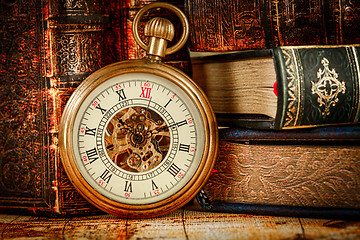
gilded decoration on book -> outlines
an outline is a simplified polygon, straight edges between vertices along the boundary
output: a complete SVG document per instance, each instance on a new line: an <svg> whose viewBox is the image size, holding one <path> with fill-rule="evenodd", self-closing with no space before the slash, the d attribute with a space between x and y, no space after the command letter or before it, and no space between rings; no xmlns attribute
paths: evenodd
<svg viewBox="0 0 360 240"><path fill-rule="evenodd" d="M282 49L283 56L285 61L285 65L287 78L288 90L288 100L287 98L288 103L284 127L289 127L296 126L299 120L299 116L301 107L300 94L300 79L301 77L299 71L299 67L296 63L296 59L295 52L291 49Z"/></svg>
<svg viewBox="0 0 360 240"><path fill-rule="evenodd" d="M64 4L65 8L73 10L71 9L79 9L85 7L86 3L85 1L81 0L66 0Z"/></svg>
<svg viewBox="0 0 360 240"><path fill-rule="evenodd" d="M325 106L324 112L323 110L321 115L330 115L330 106L335 106L338 101L339 101L338 96L339 93L346 93L345 81L340 82L338 79L338 75L335 69L329 70L329 60L324 57L321 62L324 67L324 69L319 68L319 70L317 73L317 78L319 79L315 84L312 80L312 89L311 87L312 94L318 94L318 99L319 107Z"/></svg>
<svg viewBox="0 0 360 240"><path fill-rule="evenodd" d="M56 47L54 50L56 57L56 62L57 64L56 69L59 75L89 74L95 71L105 64L101 58L102 56L102 52L101 47L103 39L101 37L97 37L96 31L101 31L101 28L97 28L90 31L79 34L75 34L57 33L54 44Z"/></svg>
<svg viewBox="0 0 360 240"><path fill-rule="evenodd" d="M235 39L245 39L243 38L248 37L251 39L260 39L264 36L263 35L262 29L256 13L252 12L243 12L238 15L238 22L235 22L235 28L234 26L235 31L234 33Z"/></svg>
<svg viewBox="0 0 360 240"><path fill-rule="evenodd" d="M60 36L58 40L58 44L60 48L57 53L59 63L59 67L61 68L63 73L72 72L78 72L78 71L80 64L80 60L78 57L77 52L79 51L78 48L77 42L75 38L75 35L71 34L72 35L65 35L65 34Z"/></svg>

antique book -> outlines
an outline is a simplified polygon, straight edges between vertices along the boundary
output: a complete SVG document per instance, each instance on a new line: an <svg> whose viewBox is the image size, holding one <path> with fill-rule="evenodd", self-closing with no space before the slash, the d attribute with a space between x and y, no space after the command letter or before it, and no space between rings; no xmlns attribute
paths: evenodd
<svg viewBox="0 0 360 240"><path fill-rule="evenodd" d="M358 43L360 39L360 1L336 0L321 1L315 0L295 0L291 1L281 0L230 1L212 0L186 0L185 7L191 26L190 50L195 51L228 51L272 48L278 46L301 45L336 44L343 44Z"/></svg>
<svg viewBox="0 0 360 240"><path fill-rule="evenodd" d="M0 212L6 212L33 212L37 214L76 214L93 213L98 211L82 198L72 185L63 169L58 150L58 127L63 109L72 92L85 78L98 69L111 63L132 58L133 46L128 46L132 41L128 29L134 13L150 1L107 0L103 1L83 0L31 0L27 1L1 1L0 6L0 20L2 36L0 40L1 61L0 66L0 173Z"/></svg>
<svg viewBox="0 0 360 240"><path fill-rule="evenodd" d="M203 89L207 94L216 114L220 125L229 126L243 126L247 127L285 129L303 127L310 127L333 124L355 123L359 121L360 114L359 83L359 45L326 45L322 46L290 46L278 47L267 50L257 50L199 56L199 53L192 54L193 72L193 78Z"/></svg>
<svg viewBox="0 0 360 240"><path fill-rule="evenodd" d="M114 61L111 54L111 46L107 42L106 35L109 18L101 2L93 1L78 1L33 0L24 2L2 1L1 6L1 17L2 33L1 44L2 48L1 77L1 96L0 105L1 117L0 124L1 128L0 147L0 211L29 211L37 214L46 213L77 214L97 211L74 190L62 167L57 147L58 126L62 111L68 98L81 81L97 69Z"/></svg>
<svg viewBox="0 0 360 240"><path fill-rule="evenodd" d="M292 216L333 218L345 218L360 217L360 147L359 143L360 131L360 126L344 126L289 130L285 131L233 128L221 129L219 133L220 139L220 153L212 174L202 191L198 194L197 199L202 207L209 210L241 213Z"/></svg>

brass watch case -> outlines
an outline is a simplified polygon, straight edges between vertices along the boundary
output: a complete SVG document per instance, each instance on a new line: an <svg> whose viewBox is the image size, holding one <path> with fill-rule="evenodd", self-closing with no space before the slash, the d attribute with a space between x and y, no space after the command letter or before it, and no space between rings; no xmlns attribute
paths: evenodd
<svg viewBox="0 0 360 240"><path fill-rule="evenodd" d="M217 157L218 149L218 131L215 116L210 104L202 90L185 74L179 70L168 65L150 62L145 60L133 60L115 63L107 66L97 71L88 77L74 92L68 102L63 112L59 128L59 146L61 158L64 168L71 182L84 198L98 208L108 213L122 217L143 218L159 216L170 212L181 207L194 198L205 183L210 175ZM160 76L165 78L179 86L190 98L200 113L205 132L205 143L204 152L199 166L189 182L179 191L168 198L152 204L136 205L125 204L109 199L95 190L84 178L79 170L76 162L80 162L80 159L76 160L74 153L74 148L72 143L75 119L83 102L90 93L98 86L109 79L119 75L128 73L148 73Z"/></svg>

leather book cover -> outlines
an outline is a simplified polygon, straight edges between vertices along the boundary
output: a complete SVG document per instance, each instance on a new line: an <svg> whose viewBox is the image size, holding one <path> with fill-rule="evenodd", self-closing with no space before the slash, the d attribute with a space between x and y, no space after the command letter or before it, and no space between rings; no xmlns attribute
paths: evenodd
<svg viewBox="0 0 360 240"><path fill-rule="evenodd" d="M63 214L92 212L97 211L85 201L73 188L62 167L57 147L58 126L62 112L67 100L76 87L90 74L100 68L114 61L109 53L105 38L109 19L103 7L104 2L90 1L57 1L34 0L22 2L2 1L1 6L1 17L3 33L0 41L2 46L1 79L1 116L0 201L0 208L5 211L28 211L36 213L54 212Z"/></svg>
<svg viewBox="0 0 360 240"><path fill-rule="evenodd" d="M327 4L325 4L325 10L328 14L325 20L326 27L328 39L329 44L348 44L359 43L360 41L358 33L360 32L360 1L342 0L338 1L332 0Z"/></svg>
<svg viewBox="0 0 360 240"><path fill-rule="evenodd" d="M286 131L237 129L220 129L220 151L219 158L215 164L214 170L203 190L197 197L203 207L208 210L255 214L262 214L292 216L337 218L360 217L360 173L359 168L360 148L359 143L360 129L358 125L349 127L332 127L313 129L290 130Z"/></svg>
<svg viewBox="0 0 360 240"><path fill-rule="evenodd" d="M233 1L209 0L185 0L187 14L192 27L190 36L190 51L229 51L272 48L279 46L313 45L332 44L343 44L358 43L360 39L359 33L360 19L360 2L344 0L339 1L331 0L327 1L307 0L304 1L300 0L291 1L279 0Z"/></svg>
<svg viewBox="0 0 360 240"><path fill-rule="evenodd" d="M103 1L83 0L35 0L15 2L5 0L0 3L0 22L2 26L2 36L0 40L1 63L0 80L0 134L0 210L10 212L21 212L70 214L93 213L98 211L80 196L69 180L62 166L58 148L58 127L62 112L68 99L79 84L89 75L102 67L114 62L140 57L141 54L135 54L139 49L134 46L135 43L130 35L131 31L131 22L135 14L147 1L107 0ZM182 57L173 63L190 70L187 56L183 53ZM182 4L178 0L176 5Z"/></svg>
<svg viewBox="0 0 360 240"><path fill-rule="evenodd" d="M55 162L52 150L50 147L52 138L49 134L49 117L51 118L52 113L47 114L48 109L44 106L48 103L48 98L46 93L49 88L44 77L45 62L43 50L44 38L44 17L42 13L43 1L34 0L20 3L12 1L1 1L1 16L2 36L0 40L1 58L0 93L1 97L0 104L1 117L0 124L0 200L1 210L9 210L13 208L23 210L32 210L36 213L39 209L52 211L55 204L55 193L52 189L55 178ZM50 157L54 161L49 161Z"/></svg>
<svg viewBox="0 0 360 240"><path fill-rule="evenodd" d="M359 57L359 46L355 45L351 46L339 46L281 47L275 48L273 53L277 77L278 106L275 121L275 128L284 128L309 127L334 124L353 123L359 122L360 114Z"/></svg>
<svg viewBox="0 0 360 240"><path fill-rule="evenodd" d="M48 28L44 31L46 51L46 64L45 81L49 83L46 95L48 97L47 108L47 115L49 126L48 130L49 144L49 157L48 162L55 162L54 170L55 178L52 182L52 189L55 193L55 200L54 211L58 213L65 214L84 212L96 212L96 209L89 204L73 187L62 166L57 144L58 128L62 112L71 94L82 81L89 75L102 67L114 62L117 59L111 54L112 48L117 46L107 44L108 40L107 35L111 21L107 12L107 8L106 1L54 1L50 0L47 6L45 4L44 19Z"/></svg>

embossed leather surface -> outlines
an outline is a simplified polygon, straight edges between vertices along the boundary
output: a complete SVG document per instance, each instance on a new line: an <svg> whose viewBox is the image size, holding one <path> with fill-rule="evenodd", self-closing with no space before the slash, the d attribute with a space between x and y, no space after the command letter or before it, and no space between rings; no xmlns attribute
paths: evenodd
<svg viewBox="0 0 360 240"><path fill-rule="evenodd" d="M2 1L1 6L2 37L1 42L2 59L1 66L1 119L0 194L0 205L4 210L15 209L29 210L35 213L45 211L61 213L85 212L92 211L90 205L74 190L61 165L57 145L58 126L62 111L69 96L79 83L94 71L105 65L114 61L109 53L104 32L109 20L102 5L95 1L55 1L34 0L21 2L7 1Z"/></svg>
<svg viewBox="0 0 360 240"><path fill-rule="evenodd" d="M359 125L288 130L284 131L272 130L256 130L241 128L228 128L219 130L220 143L219 147L220 153L213 172L204 188L197 196L198 203L205 209L218 212L226 212L246 214L253 214L336 219L358 219L360 215L360 202L359 161L360 157L359 134L360 129Z"/></svg>
<svg viewBox="0 0 360 240"><path fill-rule="evenodd" d="M259 49L270 48L278 46L300 45L321 44L334 44L357 43L360 39L360 1L339 0L320 1L314 0L298 0L294 1L276 0L236 1L208 0L186 0L186 9L191 27L191 45L190 47L192 51L229 51L249 49Z"/></svg>
<svg viewBox="0 0 360 240"><path fill-rule="evenodd" d="M280 47L274 49L274 55L278 76L278 110L275 123L276 128L289 128L303 126L317 126L329 124L350 123L358 122L360 117L359 78L359 46L350 46L346 47L331 46L321 47Z"/></svg>
<svg viewBox="0 0 360 240"><path fill-rule="evenodd" d="M130 53L138 51L129 35L134 14L148 1L107 0L103 1L83 0L39 0L19 1L5 0L0 2L0 23L1 27L0 50L1 56L0 71L0 211L53 212L64 214L92 212L97 211L89 205L73 187L62 167L57 146L58 127L62 112L70 95L85 78L98 69L113 62L139 57ZM188 56L183 53L181 58L169 63L188 69ZM179 6L181 1L171 1Z"/></svg>
<svg viewBox="0 0 360 240"><path fill-rule="evenodd" d="M206 194L210 203L218 202L265 205L307 207L348 208L360 208L360 197L359 146L352 145L344 146L339 146L320 144L297 145L279 144L249 144L238 142L221 141L220 146L220 156L215 165L215 170L204 188Z"/></svg>
<svg viewBox="0 0 360 240"><path fill-rule="evenodd" d="M29 208L33 207L46 208L55 198L54 192L50 191L54 177L54 163L47 160L50 156L49 142L51 137L46 133L49 127L45 105L48 101L46 95L47 86L43 76L44 61L41 46L43 40L41 16L37 14L41 11L41 1L29 1L18 4L13 1L1 1L1 34L0 45L1 59L0 110L0 194L1 206L25 205Z"/></svg>

